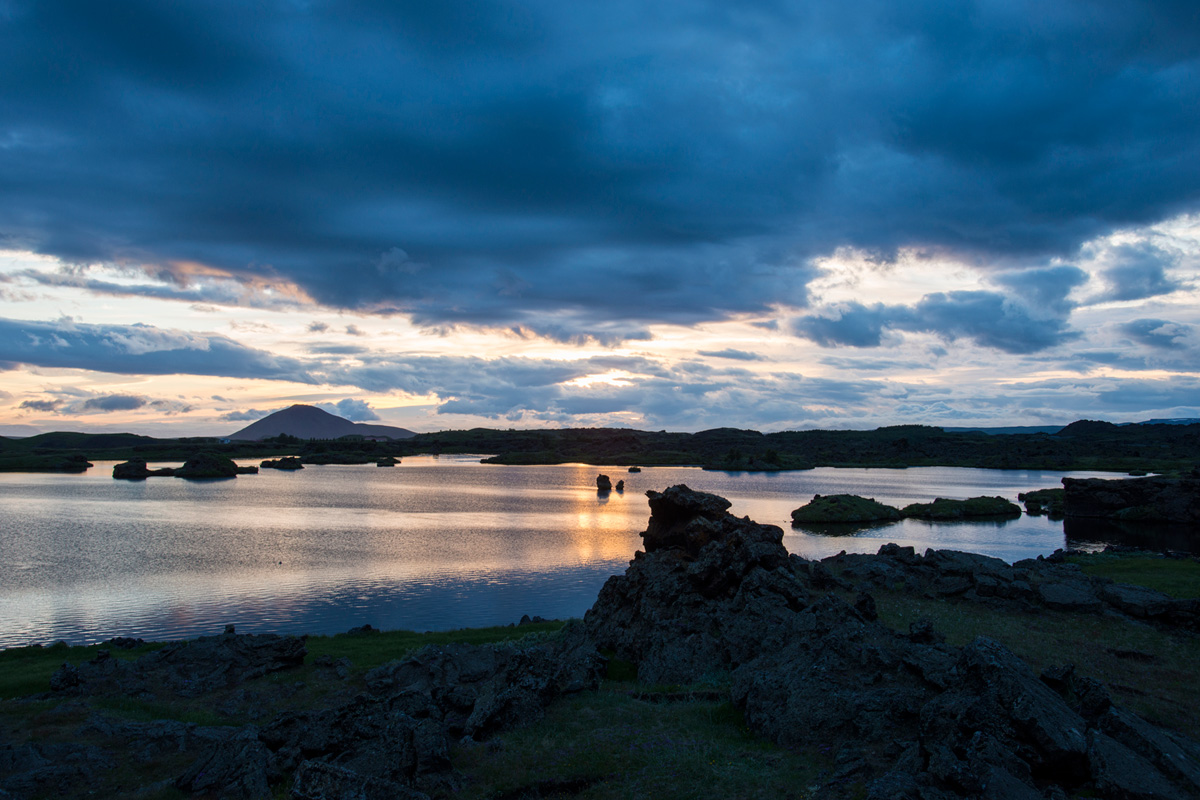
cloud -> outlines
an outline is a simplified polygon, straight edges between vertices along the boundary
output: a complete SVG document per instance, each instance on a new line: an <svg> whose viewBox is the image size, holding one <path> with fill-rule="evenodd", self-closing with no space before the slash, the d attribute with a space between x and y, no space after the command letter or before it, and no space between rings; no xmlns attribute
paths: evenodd
<svg viewBox="0 0 1200 800"><path fill-rule="evenodd" d="M1181 349L1187 346L1187 341L1193 337L1194 326L1157 319L1144 318L1133 320L1120 326L1121 331L1139 343L1153 348L1168 349Z"/></svg>
<svg viewBox="0 0 1200 800"><path fill-rule="evenodd" d="M765 360L764 356L758 354L731 348L717 351L698 351L698 355L719 358L749 361L756 361Z"/></svg>
<svg viewBox="0 0 1200 800"><path fill-rule="evenodd" d="M49 400L26 400L21 403L19 408L39 412L50 413L55 411L63 402L57 399Z"/></svg>
<svg viewBox="0 0 1200 800"><path fill-rule="evenodd" d="M345 331L348 335L357 336L361 336L365 335L364 332L355 325L352 324L345 327Z"/></svg>
<svg viewBox="0 0 1200 800"><path fill-rule="evenodd" d="M0 319L0 360L43 367L86 369L112 373L161 375L186 374L292 381L302 383L314 383L315 379L298 360L247 347L229 338L215 334L201 334L141 325L93 325L64 320L49 322Z"/></svg>
<svg viewBox="0 0 1200 800"><path fill-rule="evenodd" d="M221 415L220 419L224 421L234 422L245 421L255 421L269 415L280 409L269 410L249 409L244 410L237 410L228 412Z"/></svg>
<svg viewBox="0 0 1200 800"><path fill-rule="evenodd" d="M1138 300L1172 293L1184 287L1183 283L1167 276L1166 269L1177 264L1178 256L1148 242L1116 245L1108 254L1108 259L1116 264L1101 272L1109 288L1097 300L1102 301L1125 301Z"/></svg>
<svg viewBox="0 0 1200 800"><path fill-rule="evenodd" d="M12 0L0 18L0 101L6 112L0 135L0 234L7 247L27 248L77 264L119 264L142 268L156 281L127 284L75 275L81 289L217 303L318 302L332 307L409 315L420 324L516 328L570 342L607 323L609 339L638 333L659 322L691 323L806 306L813 259L850 246L887 258L906 247L991 269L1073 257L1084 241L1195 210L1200 199L1200 105L1184 100L1200 94L1200 31L1187 4L1065 1L1032 22L1028 8L971 0L960 6L866 0L829 9L754 1L735 10L716 4L489 4L463 14L457 5L288 3L131 4L103 12L83 0ZM1112 299L1154 296L1177 285L1166 272L1128 262L1104 274ZM995 336L953 320L958 333L1023 349L1050 338L996 317L1007 330ZM874 327L851 330L854 318L812 336L834 342L872 344Z"/></svg>
<svg viewBox="0 0 1200 800"><path fill-rule="evenodd" d="M793 333L823 346L880 347L889 331L932 333L948 341L968 338L981 346L1015 354L1034 353L1078 338L1079 334L1069 329L1063 314L1073 306L1065 301L1065 291L1081 282L1076 274L1027 273L1020 277L1033 282L1023 283L1020 293L1034 300L1035 306L1015 301L1002 293L990 291L969 291L939 292L928 294L912 306L875 304L869 307L855 301L837 304L818 313L797 318L792 323ZM1017 281L1013 276L1003 276L1002 281Z"/></svg>
<svg viewBox="0 0 1200 800"><path fill-rule="evenodd" d="M307 331L311 333L326 333L329 329L329 325L323 322L313 321L307 327Z"/></svg>
<svg viewBox="0 0 1200 800"><path fill-rule="evenodd" d="M83 411L105 412L134 410L147 405L147 399L143 397L132 395L113 394L90 398L83 403Z"/></svg>
<svg viewBox="0 0 1200 800"><path fill-rule="evenodd" d="M317 406L331 413L354 422L359 422L379 420L379 416L371 407L368 402L353 398L346 398L334 403L318 403Z"/></svg>

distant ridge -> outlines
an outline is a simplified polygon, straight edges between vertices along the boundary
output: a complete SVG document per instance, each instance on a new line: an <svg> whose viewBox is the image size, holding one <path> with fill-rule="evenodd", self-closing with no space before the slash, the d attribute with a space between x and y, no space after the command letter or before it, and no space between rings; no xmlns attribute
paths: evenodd
<svg viewBox="0 0 1200 800"><path fill-rule="evenodd" d="M255 441L284 434L304 439L335 439L350 435L384 437L392 439L406 439L415 436L415 432L402 428L390 426L355 423L310 405L296 404L267 416L229 436L230 440L246 440Z"/></svg>

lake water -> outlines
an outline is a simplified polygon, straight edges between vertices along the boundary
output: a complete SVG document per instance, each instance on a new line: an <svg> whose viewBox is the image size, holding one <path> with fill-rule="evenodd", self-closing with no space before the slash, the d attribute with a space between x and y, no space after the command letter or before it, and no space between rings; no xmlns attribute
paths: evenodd
<svg viewBox="0 0 1200 800"><path fill-rule="evenodd" d="M857 493L890 505L983 495L1015 496L1021 491L1058 486L1064 474L1083 477L1102 474L948 468L823 469L780 473L722 473L690 468L644 468L640 474L582 465L515 467L479 464L477 457L407 457L399 467L313 466L297 472L267 471L217 482L159 478L133 482L111 479L112 462L99 462L84 475L0 474L0 648L63 639L73 644L100 641L119 635L163 640L213 634L232 622L241 632L332 633L368 623L383 629L437 630L512 623L525 614L557 618L582 616L608 576L623 572L640 542L649 512L644 492L680 483L729 498L732 513L783 527L788 551L814 559L842 551L875 552L883 543L968 550L1017 561L1066 546L1062 523L1026 516L1006 522L932 523L909 520L847 536L811 535L790 528L790 512L816 494ZM594 479L600 471L627 482L625 492L598 497Z"/></svg>

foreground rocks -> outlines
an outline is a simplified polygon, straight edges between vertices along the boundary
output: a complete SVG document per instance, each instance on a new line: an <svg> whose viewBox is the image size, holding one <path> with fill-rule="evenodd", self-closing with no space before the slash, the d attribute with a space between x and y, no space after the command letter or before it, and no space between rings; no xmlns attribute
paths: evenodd
<svg viewBox="0 0 1200 800"><path fill-rule="evenodd" d="M106 652L89 662L60 668L45 698L79 706L88 700L202 698L218 707L255 708L252 725L207 726L170 720L134 721L93 713L67 744L0 743L0 798L82 793L102 774L124 765L179 763L167 784L139 787L145 793L181 790L196 797L261 798L287 791L300 800L447 797L462 788L450 756L453 744L479 742L537 719L556 697L597 688L606 663L600 651L631 664L643 684L704 684L730 697L750 729L786 747L827 753L832 762L815 796L953 800L957 798L1183 798L1200 796L1200 746L1114 705L1104 686L1064 665L1038 674L998 642L982 637L963 647L950 647L926 620L898 632L878 622L874 592L886 590L972 603L1045 614L1065 610L1129 617L1131 623L1195 628L1198 601L1180 601L1145 588L1090 578L1058 556L1009 564L987 556L886 545L875 555L842 555L811 562L787 553L781 528L731 516L727 500L680 485L647 494L652 514L627 572L609 579L582 622L504 644L431 646L350 679L350 662L323 655L310 670L346 687L317 704L281 703L280 698L303 697L307 687L287 676L305 659L305 641L293 637L224 635L171 644L128 662Z"/></svg>
<svg viewBox="0 0 1200 800"><path fill-rule="evenodd" d="M448 759L452 742L486 739L497 732L538 719L546 705L560 695L597 688L605 664L578 621L553 635L488 646L460 645L432 646L366 673L366 691L324 708L277 712L261 725L215 727L165 720L143 723L94 715L77 735L101 740L105 746L0 747L0 797L32 797L58 785L62 791L78 792L116 764L106 753L122 751L137 764L185 753L193 760L173 782L175 788L200 797L267 798L290 775L292 799L313 800L336 798L416 798L454 793L458 780ZM102 650L97 659L78 665L65 664L51 679L52 698L136 698L152 702L165 693L181 697L223 697L249 681L300 666L306 654L303 638L237 634L230 629L223 635L172 644L131 661L123 661ZM345 679L347 664L326 658L316 663ZM266 703L261 689L242 698L248 703ZM278 683L284 696L287 683Z"/></svg>
<svg viewBox="0 0 1200 800"><path fill-rule="evenodd" d="M1128 613L1154 615L1169 598L1152 593L1137 599L1131 587L1098 587L1061 564L1017 566L971 554L931 551L919 558L910 548L886 547L880 556L863 556L841 564L837 578L825 563L804 561L783 551L781 529L734 518L723 499L678 486L648 495L653 513L640 552L624 575L609 579L584 621L598 645L635 664L640 681L697 683L724 671L731 675L733 698L751 728L784 745L824 748L835 753L835 771L824 791L830 796L850 795L857 784L874 798L1063 797L1078 793L1107 798L1191 797L1200 793L1200 747L1112 706L1101 686L1064 671L1040 678L1003 646L984 637L961 649L947 647L927 624L914 624L906 636L876 622L873 597L861 589L851 604L829 589L854 590L849 580L915 583L957 593L1065 607L1127 605Z"/></svg>

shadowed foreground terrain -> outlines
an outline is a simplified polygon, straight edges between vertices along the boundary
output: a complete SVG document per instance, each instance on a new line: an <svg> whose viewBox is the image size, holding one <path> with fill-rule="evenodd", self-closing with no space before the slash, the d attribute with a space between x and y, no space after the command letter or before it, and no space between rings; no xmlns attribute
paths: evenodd
<svg viewBox="0 0 1200 800"><path fill-rule="evenodd" d="M785 553L781 529L730 516L724 499L680 486L649 494L652 514L639 552L624 575L611 577L583 621L423 635L362 629L331 638L224 634L166 645L117 640L92 648L19 648L0 656L0 793L12 797L479 797L825 797L912 798L1021 797L1186 798L1200 794L1199 693L1193 671L1200 654L1200 565L1190 559L1108 554L1030 560L1011 565L980 555L885 546L877 555L841 555L815 563Z"/></svg>

